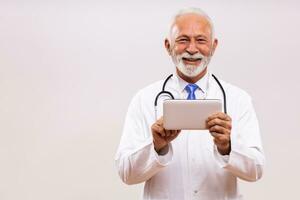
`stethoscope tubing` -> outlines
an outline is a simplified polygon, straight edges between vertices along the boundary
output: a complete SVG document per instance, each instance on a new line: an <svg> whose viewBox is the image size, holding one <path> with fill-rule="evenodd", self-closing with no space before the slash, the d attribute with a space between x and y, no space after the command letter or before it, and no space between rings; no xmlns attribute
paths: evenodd
<svg viewBox="0 0 300 200"><path fill-rule="evenodd" d="M175 99L172 93L168 91L165 90L166 85L169 80L173 75L174 74L170 74L165 80L163 84L162 89L156 96L154 103L155 111L156 112L157 103L159 98L162 94L167 94L171 99ZM227 107L226 94L224 89L222 85L218 79L213 73L212 76L214 78L221 90L223 95L223 105L224 113L227 114Z"/></svg>

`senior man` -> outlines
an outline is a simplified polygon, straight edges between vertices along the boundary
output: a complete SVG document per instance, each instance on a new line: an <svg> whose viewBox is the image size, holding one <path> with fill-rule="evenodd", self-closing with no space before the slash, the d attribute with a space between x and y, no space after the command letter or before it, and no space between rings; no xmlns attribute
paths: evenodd
<svg viewBox="0 0 300 200"><path fill-rule="evenodd" d="M238 179L249 181L255 181L261 178L264 164L264 157L256 115L249 95L244 91L226 82L221 81L227 96L227 114L221 112L211 115L206 122L208 130L164 130L162 117L156 120L153 104L155 97L161 90L164 79L142 89L133 97L128 110L121 140L116 156L116 163L120 177L126 184L135 184L145 182L143 199L159 200L163 199L182 200L198 199L205 200L226 199L234 200L243 198L238 189ZM218 44L218 40L214 36L214 29L212 21L204 12L197 8L189 8L178 11L170 28L170 35L165 41L165 47L174 62L175 68L173 77L167 82L166 89L174 94L175 98L188 99L222 99L222 92L207 67L212 56ZM162 99L159 103L158 116L162 116Z"/></svg>

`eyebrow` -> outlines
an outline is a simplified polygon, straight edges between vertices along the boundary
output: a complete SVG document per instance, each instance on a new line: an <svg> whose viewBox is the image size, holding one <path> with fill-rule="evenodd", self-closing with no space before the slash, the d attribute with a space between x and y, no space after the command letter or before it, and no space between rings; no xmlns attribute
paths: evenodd
<svg viewBox="0 0 300 200"><path fill-rule="evenodd" d="M176 38L176 39L183 38L181 37L189 38L189 36L185 35L181 35Z"/></svg>
<svg viewBox="0 0 300 200"><path fill-rule="evenodd" d="M190 38L188 35L184 34L185 35L181 35L176 38L176 39L185 38ZM194 37L196 38L201 38L208 39L208 37L204 35L200 34L202 35L198 35Z"/></svg>

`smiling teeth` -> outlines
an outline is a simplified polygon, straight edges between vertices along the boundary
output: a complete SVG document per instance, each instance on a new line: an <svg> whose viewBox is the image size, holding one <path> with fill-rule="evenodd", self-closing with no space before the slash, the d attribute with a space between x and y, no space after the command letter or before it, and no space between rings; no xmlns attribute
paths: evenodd
<svg viewBox="0 0 300 200"><path fill-rule="evenodd" d="M184 58L184 60L193 61L197 61L202 59L200 58Z"/></svg>

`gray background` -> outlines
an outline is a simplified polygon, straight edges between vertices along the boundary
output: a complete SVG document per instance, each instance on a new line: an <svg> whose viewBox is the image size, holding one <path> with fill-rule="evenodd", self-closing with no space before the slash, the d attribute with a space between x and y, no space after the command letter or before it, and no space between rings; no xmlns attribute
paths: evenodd
<svg viewBox="0 0 300 200"><path fill-rule="evenodd" d="M256 183L241 182L241 188L247 199L294 199L299 196L298 181L300 177L299 132L299 85L300 4L295 1L163 1L72 1L68 0L54 1L6 1L0 0L0 200L26 200L139 199L142 192L142 185L126 186L118 178L113 159L120 137L126 111L131 98L137 90L155 81L163 78L173 71L173 65L163 47L163 40L166 35L171 17L178 9L189 6L198 6L205 10L214 21L219 44L210 66L217 76L242 88L251 94L259 119L267 160L267 165L263 179Z"/></svg>

